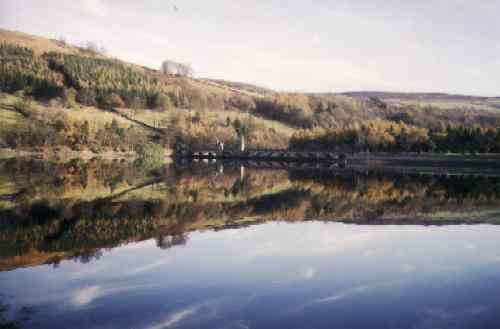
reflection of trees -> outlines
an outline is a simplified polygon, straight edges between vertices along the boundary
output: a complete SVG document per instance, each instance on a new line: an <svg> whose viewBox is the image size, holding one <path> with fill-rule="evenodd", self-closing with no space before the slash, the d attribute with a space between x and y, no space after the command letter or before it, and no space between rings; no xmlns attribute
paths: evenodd
<svg viewBox="0 0 500 329"><path fill-rule="evenodd" d="M167 236L165 235L161 235L154 239L156 240L156 244L159 248L164 250L167 249L172 248L170 247L181 245L185 245L187 241L187 236L183 233L179 233L181 234Z"/></svg>
<svg viewBox="0 0 500 329"><path fill-rule="evenodd" d="M291 179L301 186L308 186L313 192L308 216L315 218L333 218L355 220L359 222L384 219L415 219L441 211L453 213L478 210L500 204L500 177L444 176L388 174L382 174L374 172L350 174L326 175L315 175L308 172L295 172L291 174Z"/></svg>
<svg viewBox="0 0 500 329"><path fill-rule="evenodd" d="M236 179L236 180L229 190L233 197L244 195L248 194L249 190L251 190L251 181L249 176L244 176L246 177Z"/></svg>
<svg viewBox="0 0 500 329"><path fill-rule="evenodd" d="M13 201L13 206L0 210L0 252L4 259L0 259L0 268L10 268L19 264L50 263L56 266L62 259L73 258L83 263L98 259L104 249L131 242L155 238L158 246L164 249L186 244L187 232L198 229L219 229L252 225L267 220L298 220L311 219L352 221L358 223L418 223L418 219L439 211L454 213L500 206L500 178L488 177L383 174L375 172L362 173L342 171L295 171L291 172L248 169L242 179L238 167L225 166L223 175L216 175L213 167L203 165L199 167L168 166L161 177L149 180L127 175L128 169L121 171L122 179L128 182L119 190L92 199L62 198L45 183L47 194L38 189L36 195L46 195L46 201L27 193L22 199ZM55 191L70 191L75 186L80 191L80 177L85 171L87 185L99 186L103 180L95 172L111 172L106 169L93 169L87 166L88 170L66 169L65 177L55 185ZM29 181L36 182L42 179L33 174ZM51 176L45 171L41 170L42 175ZM24 169L16 169L20 174ZM14 259L22 260L14 264ZM154 190L149 184L155 184Z"/></svg>
<svg viewBox="0 0 500 329"><path fill-rule="evenodd" d="M4 178L11 180L16 187L17 191L4 196L4 199L13 201L17 203L31 203L37 199L60 199L68 196L71 197L80 194L83 199L87 194L90 199L98 193L108 193L120 187L126 187L132 185L137 181L144 181L144 175L130 162L94 160L87 162L79 160L72 160L66 163L54 163L30 160L25 161L13 159L0 161L0 172Z"/></svg>
<svg viewBox="0 0 500 329"><path fill-rule="evenodd" d="M6 313L11 309L11 305L7 304L0 300L0 329L17 329L22 327L22 323L30 320L33 313L33 309L25 306L21 308L17 311L15 316L15 320L11 320L7 319ZM4 296L0 294L0 298L4 298Z"/></svg>
<svg viewBox="0 0 500 329"><path fill-rule="evenodd" d="M83 264L87 264L93 260L99 260L103 254L101 250L83 250L85 251L80 251L75 254L74 256L74 260L78 261Z"/></svg>

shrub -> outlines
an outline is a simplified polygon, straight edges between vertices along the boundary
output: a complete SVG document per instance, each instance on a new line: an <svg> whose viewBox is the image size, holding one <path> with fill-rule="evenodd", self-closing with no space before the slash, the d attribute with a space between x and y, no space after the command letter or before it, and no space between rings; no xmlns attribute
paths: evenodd
<svg viewBox="0 0 500 329"><path fill-rule="evenodd" d="M45 80L42 81L33 87L33 96L38 99L51 99L56 97L60 97L63 95L64 87L53 82Z"/></svg>
<svg viewBox="0 0 500 329"><path fill-rule="evenodd" d="M140 157L136 163L137 166L147 171L155 169L159 167L163 164L164 154L164 149L161 145L154 143L149 142L146 144L140 145L137 147L137 151Z"/></svg>
<svg viewBox="0 0 500 329"><path fill-rule="evenodd" d="M76 96L76 99L78 102L87 106L95 106L96 104L96 96L95 92L91 89L81 89Z"/></svg>
<svg viewBox="0 0 500 329"><path fill-rule="evenodd" d="M125 103L119 95L115 93L110 93L112 94L106 95L100 99L100 105L105 108L118 108L125 107Z"/></svg>
<svg viewBox="0 0 500 329"><path fill-rule="evenodd" d="M62 98L63 103L66 108L75 108L76 106L76 99L77 93L75 89L71 88L67 89L65 89L63 93Z"/></svg>
<svg viewBox="0 0 500 329"><path fill-rule="evenodd" d="M24 98L16 101L13 105L14 109L19 112L23 115L25 116L29 116L32 108L32 105L31 100L28 99L28 98Z"/></svg>
<svg viewBox="0 0 500 329"><path fill-rule="evenodd" d="M169 96L162 93L156 93L152 98L151 102L150 107L154 109L164 111L168 110L172 107L172 103Z"/></svg>

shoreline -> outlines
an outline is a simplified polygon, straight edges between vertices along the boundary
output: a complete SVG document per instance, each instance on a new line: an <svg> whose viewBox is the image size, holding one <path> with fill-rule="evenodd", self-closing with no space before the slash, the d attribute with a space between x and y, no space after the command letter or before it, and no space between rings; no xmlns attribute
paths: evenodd
<svg viewBox="0 0 500 329"><path fill-rule="evenodd" d="M500 172L500 153L478 154L452 154L430 153L359 153L344 153L347 168L370 168L403 169L417 170L422 169L440 170L441 169L454 170L467 168L473 171L477 170L496 171ZM112 150L98 153L95 153L87 149L80 151L76 151L66 147L49 147L47 148L22 148L18 149L6 148L0 148L0 159L23 158L27 158L45 160L70 160L74 159L89 160L96 158L111 160L120 159L127 159L132 160L141 157L136 151L120 152ZM172 150L166 149L164 153L161 157L166 160L175 161L176 157ZM224 163L256 162L258 160L232 159L222 159ZM270 160L266 159L261 161L268 163L273 162L288 162L290 161ZM310 165L319 164L326 161L309 161Z"/></svg>

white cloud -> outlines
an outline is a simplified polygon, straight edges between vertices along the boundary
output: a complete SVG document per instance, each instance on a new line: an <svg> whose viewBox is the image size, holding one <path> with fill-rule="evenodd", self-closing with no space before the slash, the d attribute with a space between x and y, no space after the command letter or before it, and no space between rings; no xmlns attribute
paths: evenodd
<svg viewBox="0 0 500 329"><path fill-rule="evenodd" d="M193 64L201 76L207 76L252 82L280 90L327 91L338 91L362 89L382 89L408 91L440 91L494 95L498 94L500 47L496 41L500 27L500 23L495 14L500 10L500 2L496 0L477 2L459 0L452 5L447 0L420 1L350 1L346 0L317 2L314 6L296 1L289 4L285 13L278 2L262 2L232 3L227 1L201 4L195 1L183 1L180 12L173 12L170 1L153 1L146 4L137 1L77 0L76 7L73 2L24 0L3 0L0 14L2 27L46 36L63 35L80 41L91 40L105 44L110 54L156 68L165 55ZM40 16L48 17L41 26L36 18ZM145 35L137 36L128 30L139 31Z"/></svg>
<svg viewBox="0 0 500 329"><path fill-rule="evenodd" d="M318 34L314 34L312 38L312 42L314 45L318 45L321 44L321 38Z"/></svg>
<svg viewBox="0 0 500 329"><path fill-rule="evenodd" d="M160 35L149 33L139 33L139 36L142 37L147 40L156 45L167 46L172 46L172 45L167 38Z"/></svg>
<svg viewBox="0 0 500 329"><path fill-rule="evenodd" d="M84 12L92 16L99 17L104 17L108 16L110 9L108 5L103 2L103 0L81 0L82 10L83 8Z"/></svg>

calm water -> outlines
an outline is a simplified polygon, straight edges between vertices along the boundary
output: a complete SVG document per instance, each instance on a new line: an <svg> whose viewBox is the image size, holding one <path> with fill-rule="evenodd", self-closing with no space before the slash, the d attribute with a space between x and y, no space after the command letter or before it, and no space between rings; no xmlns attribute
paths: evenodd
<svg viewBox="0 0 500 329"><path fill-rule="evenodd" d="M130 162L75 161L64 164L12 160L0 162L0 322L7 328L422 328L500 328L500 225L500 177L441 175L342 169L334 171L305 169L298 171L274 170L218 164L172 165L155 168Z"/></svg>

